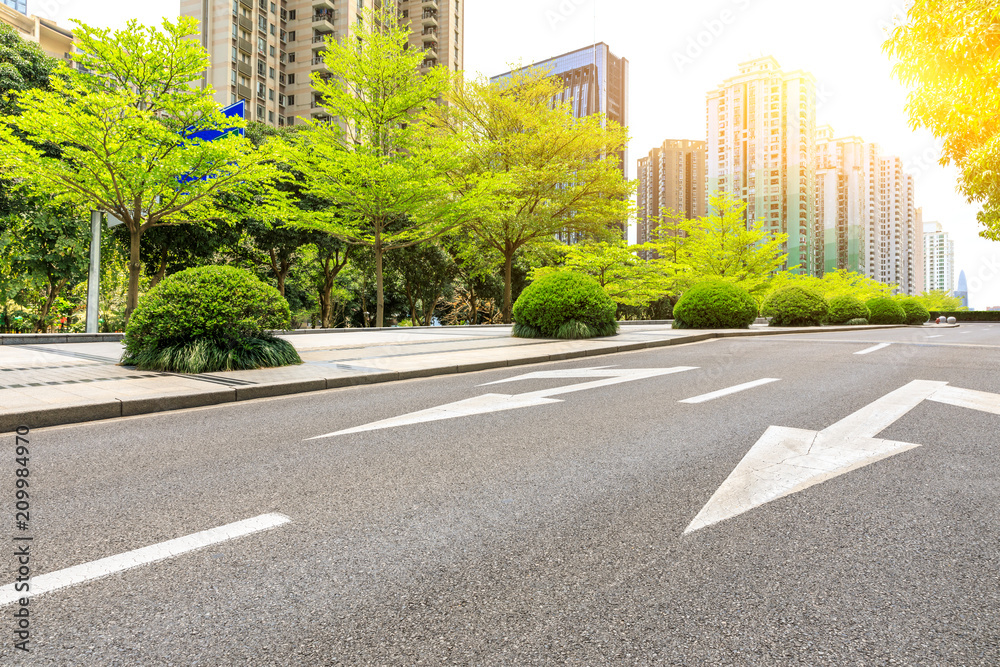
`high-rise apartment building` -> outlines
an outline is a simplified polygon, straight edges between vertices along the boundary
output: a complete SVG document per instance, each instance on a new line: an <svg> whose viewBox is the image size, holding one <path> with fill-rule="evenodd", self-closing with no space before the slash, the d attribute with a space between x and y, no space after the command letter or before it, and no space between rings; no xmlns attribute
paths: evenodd
<svg viewBox="0 0 1000 667"><path fill-rule="evenodd" d="M915 283L918 272L914 264L917 257L916 244L920 242L920 232L917 226L917 215L914 200L914 181L912 176L904 172L900 157L879 155L877 145L869 144L869 208L870 220L866 247L868 267L866 275L882 283L898 285L900 294L918 294L921 290Z"/></svg>
<svg viewBox="0 0 1000 667"><path fill-rule="evenodd" d="M42 51L51 57L58 59L72 66L70 55L74 50L74 36L70 30L59 27L54 21L27 14L27 6L25 0L0 0L0 22L13 27L23 40L38 44Z"/></svg>
<svg viewBox="0 0 1000 667"><path fill-rule="evenodd" d="M326 117L312 89L311 75L329 76L321 55L328 39L360 41L368 31L379 26L366 25L365 10L377 10L387 5L396 7L400 20L411 29L410 47L427 50L424 68L440 64L453 71L462 69L464 57L464 7L459 0L231 0L181 0L181 13L200 20L202 44L210 54L211 65L204 75L202 85L213 87L219 105L228 105L241 99L247 100L248 118L276 126L283 126Z"/></svg>
<svg viewBox="0 0 1000 667"><path fill-rule="evenodd" d="M835 138L829 125L817 128L816 163L816 206L814 274L819 277L837 270L866 273L867 266L865 250L868 222L865 143L858 137Z"/></svg>
<svg viewBox="0 0 1000 667"><path fill-rule="evenodd" d="M705 215L707 199L706 186L706 145L704 141L681 140L668 140L638 161L637 170L638 185L637 194L637 243L641 244L652 240L660 217L675 213L682 219L694 219Z"/></svg>
<svg viewBox="0 0 1000 667"><path fill-rule="evenodd" d="M629 120L629 61L613 54L607 44L602 42L530 65L526 69L537 69L549 72L551 76L560 78L564 87L559 102L571 104L575 118L580 118L599 113L605 115L605 119L627 127ZM627 152L621 152L620 157L623 174L627 177ZM509 77L512 71L491 78L494 82Z"/></svg>
<svg viewBox="0 0 1000 667"><path fill-rule="evenodd" d="M936 290L950 293L955 290L955 260L954 241L950 239L948 232L944 231L941 224L937 222L930 221L923 224L924 266L924 291Z"/></svg>
<svg viewBox="0 0 1000 667"><path fill-rule="evenodd" d="M788 267L797 266L800 273L812 273L815 259L813 252L815 211L815 136L816 81L812 75L803 71L783 72L774 57L764 57L739 64L739 75L725 80L717 89L707 94L707 156L708 194L721 190L745 202L748 224L761 219L766 231L788 234Z"/></svg>

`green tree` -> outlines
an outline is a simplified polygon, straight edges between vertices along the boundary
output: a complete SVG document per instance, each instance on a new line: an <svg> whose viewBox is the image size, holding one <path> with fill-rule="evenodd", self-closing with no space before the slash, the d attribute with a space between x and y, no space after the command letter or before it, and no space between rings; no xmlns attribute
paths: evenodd
<svg viewBox="0 0 1000 667"><path fill-rule="evenodd" d="M962 305L962 299L952 296L949 292L941 290L933 290L916 297L928 311L941 312L950 312L966 310L968 309Z"/></svg>
<svg viewBox="0 0 1000 667"><path fill-rule="evenodd" d="M1000 88L997 84L1000 73L1000 51L997 37L1000 24L1000 5L994 0L915 0L909 7L906 23L895 28L884 46L885 51L896 59L895 74L903 83L912 87L907 107L913 127L926 127L944 141L942 163L955 163L960 171L959 188L971 203L980 203L984 209L977 216L984 228L980 235L1000 241Z"/></svg>
<svg viewBox="0 0 1000 667"><path fill-rule="evenodd" d="M467 189L486 188L493 195L491 204L479 207L466 226L478 242L493 249L502 262L504 281L504 320L511 322L513 260L520 252L551 243L558 234L600 239L621 233L621 226L628 217L632 185L622 176L618 154L627 146L628 131L600 114L574 119L570 104L552 103L562 93L562 83L541 70L529 69L512 74L511 79L492 84L484 79L466 82L457 77L446 96L448 105L431 109L436 125L459 140L462 150L462 175L468 182Z"/></svg>
<svg viewBox="0 0 1000 667"><path fill-rule="evenodd" d="M271 183L279 176L267 144L259 149L239 133L231 131L213 142L191 138L189 129L218 130L241 125L236 119L223 117L212 97L213 90L190 85L198 81L209 64L208 55L195 37L198 21L183 16L175 23L164 19L161 29L142 26L131 20L123 30L103 30L77 22L78 69L59 68L51 80L51 90L29 89L15 95L19 114L0 118L0 167L17 175L23 185L50 196L55 203L72 202L80 208L106 210L123 221L129 234L129 281L126 316L130 315L138 301L141 267L141 237L151 228L190 222L206 223L232 215L218 202L221 194L255 191L262 197L276 196ZM41 146L57 146L59 156L48 154Z"/></svg>
<svg viewBox="0 0 1000 667"><path fill-rule="evenodd" d="M67 286L85 280L89 265L89 230L70 210L52 211L43 209L34 214L18 216L13 222L10 232L11 244L3 250L11 254L13 272L32 275L39 279L44 287L44 293L38 311L36 331L45 333L50 323L49 318L53 305Z"/></svg>
<svg viewBox="0 0 1000 667"><path fill-rule="evenodd" d="M778 272L787 261L787 253L784 248L788 238L787 234L773 234L763 229L762 222L758 221L748 226L744 214L746 204L726 193L717 193L709 197L710 213L696 221L684 246L685 262L695 277L702 278L723 278L736 282L752 293L761 289L774 274Z"/></svg>
<svg viewBox="0 0 1000 667"><path fill-rule="evenodd" d="M424 326L430 326L433 322L434 314L458 272L457 266L448 253L438 245L429 243L400 250L395 253L390 261L392 267L399 275L410 309L411 321L415 327L422 322Z"/></svg>
<svg viewBox="0 0 1000 667"><path fill-rule="evenodd" d="M373 252L377 297L375 326L383 326L385 305L384 262L385 253L426 242L461 223L478 203L473 193L457 198L450 176L456 165L456 145L441 134L434 132L420 119L423 108L434 106L447 87L447 72L439 66L421 74L424 52L408 48L409 28L400 27L396 12L388 5L382 10L366 12L366 24L377 26L359 42L329 40L322 54L330 78L313 75L313 85L322 105L335 120L312 124L299 132L298 151L305 192L332 205L328 208L301 212L296 224L330 233L350 244L368 248Z"/></svg>
<svg viewBox="0 0 1000 667"><path fill-rule="evenodd" d="M48 89L51 72L56 67L57 61L43 53L37 44L31 43L22 39L14 28L0 22L0 117L13 115L19 112L11 95L35 88ZM13 176L0 171L0 232L3 232L5 222L11 215L26 211L28 202L24 196L13 188L8 176Z"/></svg>
<svg viewBox="0 0 1000 667"><path fill-rule="evenodd" d="M668 276L662 272L659 263L639 259L634 248L629 248L625 240L620 239L610 242L585 241L564 248L565 260L563 267L541 267L533 271L532 278L537 279L563 269L593 276L615 302L626 306L643 307L664 296L670 290L672 282Z"/></svg>

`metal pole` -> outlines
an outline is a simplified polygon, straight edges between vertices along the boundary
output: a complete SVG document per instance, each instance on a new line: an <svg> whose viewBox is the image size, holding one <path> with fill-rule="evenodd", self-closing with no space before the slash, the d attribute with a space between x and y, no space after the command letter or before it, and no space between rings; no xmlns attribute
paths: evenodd
<svg viewBox="0 0 1000 667"><path fill-rule="evenodd" d="M87 295L86 326L86 333L98 333L98 320L100 265L100 251L102 211L91 211L91 233L90 260Z"/></svg>

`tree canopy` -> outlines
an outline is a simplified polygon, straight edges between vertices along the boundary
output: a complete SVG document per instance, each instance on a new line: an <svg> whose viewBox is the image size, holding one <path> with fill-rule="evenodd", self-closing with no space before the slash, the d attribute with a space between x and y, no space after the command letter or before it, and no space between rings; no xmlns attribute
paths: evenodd
<svg viewBox="0 0 1000 667"><path fill-rule="evenodd" d="M895 74L903 83L912 87L907 106L912 126L927 128L944 141L942 163L954 163L960 171L959 188L970 202L983 205L978 217L983 229L980 233L985 237L1000 241L1000 75L1000 5L994 0L914 0L908 11L906 23L895 28L884 46L887 53L896 59Z"/></svg>

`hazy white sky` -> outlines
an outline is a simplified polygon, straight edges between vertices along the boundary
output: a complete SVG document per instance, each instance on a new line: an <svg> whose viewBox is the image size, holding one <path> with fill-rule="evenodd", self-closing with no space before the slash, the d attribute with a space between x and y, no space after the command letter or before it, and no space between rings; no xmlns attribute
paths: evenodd
<svg viewBox="0 0 1000 667"><path fill-rule="evenodd" d="M911 131L905 111L906 91L891 77L891 64L881 50L889 24L904 13L905 0L841 0L836 3L799 0L465 0L466 71L490 76L508 70L510 64L534 62L604 40L618 56L630 60L630 175L635 176L635 160L667 138L705 139L705 93L736 72L738 63L760 55L774 55L785 70L803 69L815 75L819 84L818 124L831 124L837 136L853 135L882 145L884 152L900 156L916 180L916 204L923 208L925 221L940 221L956 243L956 273L964 268L969 279L971 307L1000 306L1000 244L978 238L977 210L955 192L956 170L938 166L939 146L926 130ZM91 24L117 26L132 18L158 23L171 3L141 3L112 0L29 0L29 12L68 24L69 18L81 18Z"/></svg>

